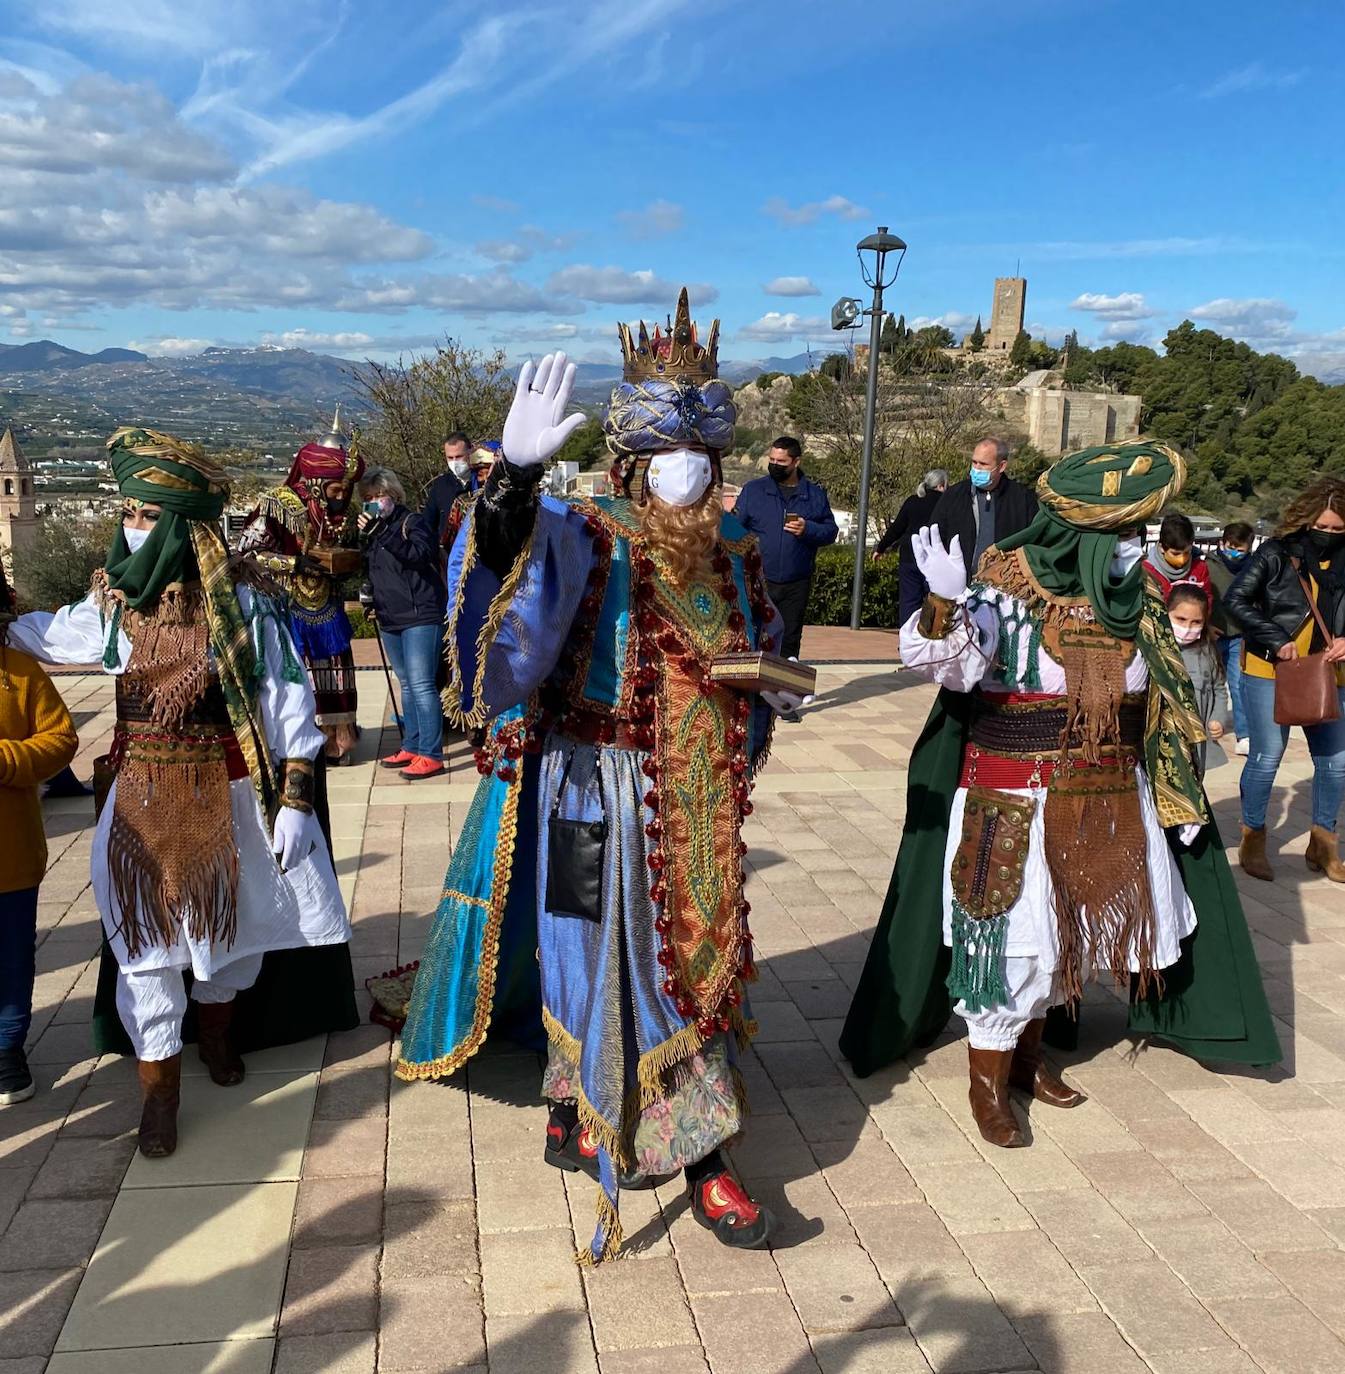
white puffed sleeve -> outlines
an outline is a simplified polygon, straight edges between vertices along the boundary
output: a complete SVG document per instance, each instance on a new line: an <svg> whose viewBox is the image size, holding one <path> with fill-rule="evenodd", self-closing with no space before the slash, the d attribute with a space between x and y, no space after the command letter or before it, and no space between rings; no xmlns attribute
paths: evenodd
<svg viewBox="0 0 1345 1374"><path fill-rule="evenodd" d="M917 611L902 627L900 633L900 651L903 666L928 681L954 691L968 692L974 689L990 669L998 642L998 615L992 606L981 603L970 606L959 603L959 622L945 638L929 639L920 633L919 624L922 612Z"/></svg>
<svg viewBox="0 0 1345 1374"><path fill-rule="evenodd" d="M43 662L64 665L102 664L110 637L116 633L117 664L105 670L115 674L123 673L130 654L130 642L111 617L104 614L92 593L83 600L54 612L30 612L19 617L10 627L9 642L16 648Z"/></svg>
<svg viewBox="0 0 1345 1374"><path fill-rule="evenodd" d="M314 759L324 744L324 737L315 720L316 702L307 672L303 668L284 616L262 611L250 587L241 584L237 589L240 607L256 633L259 624L266 670L259 688L259 710L273 759ZM285 663L299 664L298 681L289 681L284 672Z"/></svg>

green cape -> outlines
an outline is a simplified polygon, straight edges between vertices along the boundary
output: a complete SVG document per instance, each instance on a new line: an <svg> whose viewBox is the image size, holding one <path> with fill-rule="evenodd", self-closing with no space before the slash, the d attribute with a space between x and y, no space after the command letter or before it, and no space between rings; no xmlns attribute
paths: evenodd
<svg viewBox="0 0 1345 1374"><path fill-rule="evenodd" d="M911 757L905 825L895 869L875 935L841 1036L840 1047L859 1077L865 1077L938 1035L952 1014L952 1003L945 984L951 955L942 938L942 884L951 807L959 779L963 750L975 706L973 695L941 690ZM1236 888L1214 824L1206 824L1192 849L1175 851L1181 875L1196 912L1198 927L1183 943L1179 964L1163 971L1165 996L1131 1003L1129 1025L1132 1033L1156 1035L1200 1059L1261 1065L1280 1061L1282 1055Z"/></svg>

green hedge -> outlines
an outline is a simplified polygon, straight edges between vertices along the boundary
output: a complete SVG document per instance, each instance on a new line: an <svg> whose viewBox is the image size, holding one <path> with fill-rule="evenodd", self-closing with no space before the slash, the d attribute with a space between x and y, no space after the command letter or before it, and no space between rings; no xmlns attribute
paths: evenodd
<svg viewBox="0 0 1345 1374"><path fill-rule="evenodd" d="M806 624L826 626L849 626L854 564L854 546L829 546L819 551L806 617ZM891 629L898 627L899 605L898 557L889 555L876 562L870 557L865 566L861 621L863 627Z"/></svg>

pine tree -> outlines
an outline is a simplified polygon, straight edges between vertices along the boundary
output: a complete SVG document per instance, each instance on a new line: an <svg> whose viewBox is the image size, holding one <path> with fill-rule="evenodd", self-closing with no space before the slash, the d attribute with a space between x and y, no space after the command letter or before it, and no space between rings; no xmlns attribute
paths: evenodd
<svg viewBox="0 0 1345 1374"><path fill-rule="evenodd" d="M880 353L889 357L895 354L901 342L896 320L888 313L885 317L881 332L879 348Z"/></svg>
<svg viewBox="0 0 1345 1374"><path fill-rule="evenodd" d="M1010 357L1011 364L1017 367L1028 367L1031 362L1031 335L1026 331L1020 329L1012 346Z"/></svg>
<svg viewBox="0 0 1345 1374"><path fill-rule="evenodd" d="M895 330L898 344L904 344L909 340L910 332L905 322L904 313L898 316Z"/></svg>
<svg viewBox="0 0 1345 1374"><path fill-rule="evenodd" d="M981 318L978 314L975 326L969 337L969 345L972 352L980 352L984 349L985 338Z"/></svg>

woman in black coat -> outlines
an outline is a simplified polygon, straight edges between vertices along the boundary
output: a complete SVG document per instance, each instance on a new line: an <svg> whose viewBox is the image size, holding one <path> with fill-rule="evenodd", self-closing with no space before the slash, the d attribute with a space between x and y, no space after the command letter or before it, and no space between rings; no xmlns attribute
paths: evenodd
<svg viewBox="0 0 1345 1374"><path fill-rule="evenodd" d="M1345 480L1327 476L1313 483L1287 507L1275 537L1267 540L1252 554L1225 594L1224 606L1243 632L1243 691L1251 743L1240 784L1242 816L1241 865L1249 875L1271 881L1273 873L1266 856L1266 812L1276 773L1288 741L1289 727L1275 724L1275 689L1278 664L1325 649L1335 668L1341 711L1338 719L1304 727L1314 767L1311 829L1306 859L1310 868L1337 882L1345 882L1345 869L1338 852L1337 825L1345 794ZM1312 612L1302 584L1307 583L1334 642L1329 648Z"/></svg>
<svg viewBox="0 0 1345 1374"><path fill-rule="evenodd" d="M931 523L933 511L948 484L948 472L942 469L934 469L927 472L913 495L903 503L895 520L891 523L874 550L875 559L883 557L895 548L899 557L899 624L904 624L921 606L929 589L911 554L911 538L921 528Z"/></svg>

